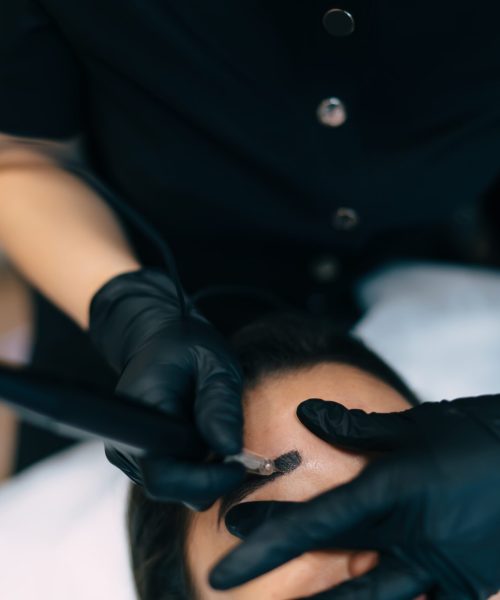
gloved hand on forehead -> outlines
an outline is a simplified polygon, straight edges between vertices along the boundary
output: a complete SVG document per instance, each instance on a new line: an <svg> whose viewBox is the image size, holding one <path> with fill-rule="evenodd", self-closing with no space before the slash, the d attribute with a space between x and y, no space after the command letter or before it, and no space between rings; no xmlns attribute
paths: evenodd
<svg viewBox="0 0 500 600"><path fill-rule="evenodd" d="M143 269L114 277L98 291L91 302L89 334L110 365L119 373L118 391L142 403L157 409L174 420L194 423L201 437L206 443L208 456L210 452L227 455L238 453L242 447L242 410L241 403L242 375L237 361L223 338L185 297L189 313L183 318L174 283L162 270ZM182 502L195 509L205 509L219 497L240 483L246 473L239 464L207 464L202 456L199 462L176 460L169 456L169 439L165 439L165 448L160 455L139 459L111 446L106 447L107 458L137 483L143 485L148 495L157 500Z"/></svg>
<svg viewBox="0 0 500 600"><path fill-rule="evenodd" d="M430 589L438 600L484 600L500 590L500 396L484 396L421 405L399 413L366 413L357 409L349 410L337 403L311 399L298 406L298 415L303 424L325 441L355 451L382 451L383 455L373 461L352 481L304 503L258 502L240 504L226 515L226 524L231 532L246 540L218 564L211 574L211 584L218 589L226 589L246 582L306 552L319 549L376 550L380 556L379 564L370 572L313 597L319 600L412 600Z"/></svg>

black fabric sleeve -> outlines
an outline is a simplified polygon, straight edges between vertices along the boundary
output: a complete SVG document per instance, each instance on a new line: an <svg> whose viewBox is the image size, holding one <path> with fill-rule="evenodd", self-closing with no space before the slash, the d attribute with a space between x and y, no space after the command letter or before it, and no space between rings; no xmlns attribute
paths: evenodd
<svg viewBox="0 0 500 600"><path fill-rule="evenodd" d="M58 30L56 25L36 0L0 0L0 132L24 136L61 139L75 135L81 131L81 78L80 69L71 49Z"/></svg>

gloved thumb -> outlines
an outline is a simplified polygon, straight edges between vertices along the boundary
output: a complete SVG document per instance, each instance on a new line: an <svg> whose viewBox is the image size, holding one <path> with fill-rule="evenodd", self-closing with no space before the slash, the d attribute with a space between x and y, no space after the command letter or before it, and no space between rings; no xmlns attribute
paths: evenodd
<svg viewBox="0 0 500 600"><path fill-rule="evenodd" d="M359 409L348 409L338 402L310 399L301 403L297 409L298 418L309 430L322 439L328 442L348 449L368 451L391 451L406 445L413 436L413 432L415 425L411 415L413 408L401 412L383 413L367 413Z"/></svg>

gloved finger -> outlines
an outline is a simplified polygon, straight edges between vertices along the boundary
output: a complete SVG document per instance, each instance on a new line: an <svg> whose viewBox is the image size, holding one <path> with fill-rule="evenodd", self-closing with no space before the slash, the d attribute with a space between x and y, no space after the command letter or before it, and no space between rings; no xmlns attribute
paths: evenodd
<svg viewBox="0 0 500 600"><path fill-rule="evenodd" d="M414 428L414 423L411 417L412 408L401 412L383 413L367 413L358 409L348 409L336 402L317 399L312 399L302 402L297 409L297 415L302 423L317 436L326 441L346 448L359 450L389 451L405 446L411 438Z"/></svg>
<svg viewBox="0 0 500 600"><path fill-rule="evenodd" d="M237 505L228 511L225 517L225 523L226 527L231 534L241 539L245 539L268 520L284 515L288 511L296 507L298 503L294 502L261 501L255 502L245 502Z"/></svg>
<svg viewBox="0 0 500 600"><path fill-rule="evenodd" d="M243 412L241 399L242 393L242 379L236 367L232 365L230 356L227 363L214 354L207 354L205 350L197 362L198 369L195 408L195 418L197 426L203 437L214 451L222 455L230 455L239 453L243 445Z"/></svg>
<svg viewBox="0 0 500 600"><path fill-rule="evenodd" d="M227 493L239 485L245 478L246 472L243 466L237 463L218 464L203 464L177 461L167 458L148 457L140 460L144 488L148 496L153 499L159 501L181 502L197 510L204 510L208 508L221 496Z"/></svg>
<svg viewBox="0 0 500 600"><path fill-rule="evenodd" d="M463 593L457 590L446 591L437 587L431 591L428 595L429 600L470 600L470 595L466 593Z"/></svg>
<svg viewBox="0 0 500 600"><path fill-rule="evenodd" d="M225 517L225 523L228 530L231 534L241 539L246 539L256 530L266 522L278 517L284 517L296 508L300 507L302 503L292 502L264 501L245 502L236 506L229 510ZM328 547L338 549L361 550L369 548L373 550L384 548L391 544L400 541L399 536L401 529L397 529L396 540L394 534L389 536L387 532L387 519L382 524L376 514L373 518L365 518L359 523L349 528L343 533L338 532L333 540L329 540Z"/></svg>
<svg viewBox="0 0 500 600"><path fill-rule="evenodd" d="M307 600L350 600L354 598L358 600L414 600L428 589L432 583L430 577L418 567L410 566L394 556L387 555L383 557L375 568L363 575L345 582L332 589L307 598Z"/></svg>
<svg viewBox="0 0 500 600"><path fill-rule="evenodd" d="M384 458L369 466L355 479L307 502L284 507L276 502L268 507L267 520L251 534L249 538L222 559L211 572L210 583L216 589L224 590L240 585L273 569L310 550L337 547L337 538L344 543L349 537L350 532L357 529L362 531L362 525L371 519L385 515L393 508L397 492L392 485L392 470L378 468L382 465ZM282 513L273 518L273 512Z"/></svg>
<svg viewBox="0 0 500 600"><path fill-rule="evenodd" d="M142 477L139 465L135 456L120 451L117 447L107 444L105 446L105 455L109 462L118 468L130 478L135 483L142 486Z"/></svg>

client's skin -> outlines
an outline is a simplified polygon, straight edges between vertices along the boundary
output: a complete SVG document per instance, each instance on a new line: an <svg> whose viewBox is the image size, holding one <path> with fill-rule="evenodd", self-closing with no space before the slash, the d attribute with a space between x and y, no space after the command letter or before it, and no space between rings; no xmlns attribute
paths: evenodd
<svg viewBox="0 0 500 600"><path fill-rule="evenodd" d="M274 500L303 501L350 480L359 473L368 460L367 456L343 451L328 444L314 435L301 424L296 415L296 408L304 399L317 398L338 401L347 407L380 412L400 411L408 408L409 404L399 393L373 376L352 366L334 363L321 363L309 368L303 368L282 374L273 374L261 380L254 388L246 390L243 398L245 410L245 447L257 453L274 458L294 450L300 453L302 462L294 471L277 478L254 490L242 500ZM187 560L194 585L201 600L229 599L242 600L261 598L268 600L285 600L312 595L365 572L376 564L377 556L374 552L325 551L308 553L277 569L240 587L224 592L215 591L208 584L207 577L210 570L239 540L227 531L223 520L219 521L220 500L207 511L194 515L187 537Z"/></svg>

